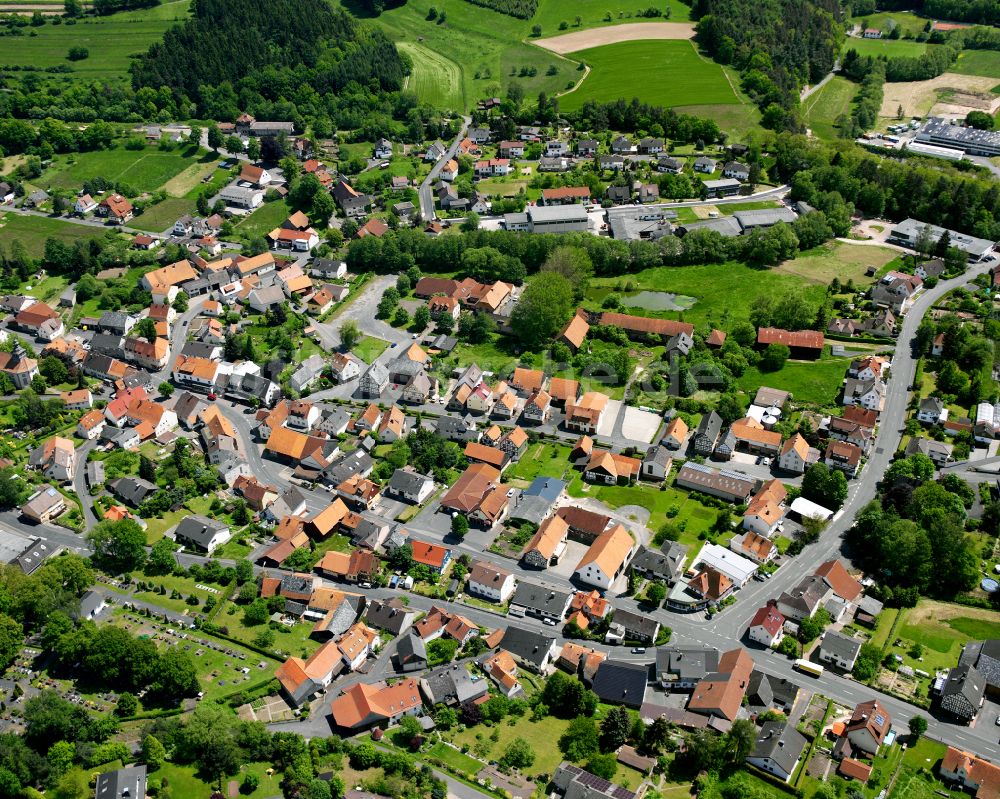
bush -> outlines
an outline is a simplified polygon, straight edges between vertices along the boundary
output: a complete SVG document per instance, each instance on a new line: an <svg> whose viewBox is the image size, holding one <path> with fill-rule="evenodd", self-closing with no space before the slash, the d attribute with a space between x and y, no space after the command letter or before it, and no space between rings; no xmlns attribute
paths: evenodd
<svg viewBox="0 0 1000 799"><path fill-rule="evenodd" d="M89 51L86 47L78 46L74 46L69 49L67 57L70 61L78 61L87 59L89 56Z"/></svg>

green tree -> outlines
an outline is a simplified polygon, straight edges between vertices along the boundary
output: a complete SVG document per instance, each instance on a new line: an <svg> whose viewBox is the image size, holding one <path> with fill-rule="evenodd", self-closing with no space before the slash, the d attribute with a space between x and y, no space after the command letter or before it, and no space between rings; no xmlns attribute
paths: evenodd
<svg viewBox="0 0 1000 799"><path fill-rule="evenodd" d="M426 305L420 305L415 311L413 315L413 326L416 331L423 331L427 327L430 321L430 311Z"/></svg>
<svg viewBox="0 0 1000 799"><path fill-rule="evenodd" d="M908 724L909 730L914 742L926 733L928 726L927 718L919 715L915 715L909 719Z"/></svg>
<svg viewBox="0 0 1000 799"><path fill-rule="evenodd" d="M584 767L585 770L591 773L610 781L613 780L618 768L617 757L614 753L594 753L590 757Z"/></svg>
<svg viewBox="0 0 1000 799"><path fill-rule="evenodd" d="M72 766L75 758L76 750L74 745L67 741L58 741L49 747L46 757L51 776L55 778L59 778L67 772Z"/></svg>
<svg viewBox="0 0 1000 799"><path fill-rule="evenodd" d="M122 717L130 717L135 715L138 709L138 701L134 694L126 691L119 694L116 704L115 710L116 714Z"/></svg>
<svg viewBox="0 0 1000 799"><path fill-rule="evenodd" d="M593 719L581 716L572 720L566 730L558 741L559 749L569 761L579 761L598 751L599 743L599 734L597 726Z"/></svg>
<svg viewBox="0 0 1000 799"><path fill-rule="evenodd" d="M654 582L646 589L646 601L658 608L663 602L666 597L667 593L665 586L659 582Z"/></svg>
<svg viewBox="0 0 1000 799"><path fill-rule="evenodd" d="M145 532L132 518L118 521L105 520L100 522L87 534L87 538L94 550L95 558L102 567L116 574L136 570L142 566L146 558L145 546L146 542Z"/></svg>
<svg viewBox="0 0 1000 799"><path fill-rule="evenodd" d="M573 309L573 287L569 280L558 272L544 272L531 278L524 290L520 301L512 313L511 324L515 333L524 345L530 349L537 349L554 339L561 328L569 318Z"/></svg>
<svg viewBox="0 0 1000 799"><path fill-rule="evenodd" d="M561 246L555 248L541 266L541 272L553 272L561 275L569 281L573 289L574 300L578 302L582 300L594 271L592 261L586 250L581 247L573 246Z"/></svg>
<svg viewBox="0 0 1000 799"><path fill-rule="evenodd" d="M790 349L786 345L780 344L772 344L767 347L762 356L760 362L760 367L762 371L773 372L780 371L784 366L790 356Z"/></svg>
<svg viewBox="0 0 1000 799"><path fill-rule="evenodd" d="M158 386L158 390L161 396L165 398L170 398L176 389L170 381L161 381Z"/></svg>
<svg viewBox="0 0 1000 799"><path fill-rule="evenodd" d="M149 317L143 317L134 327L131 334L133 337L142 338L150 342L154 341L157 337L155 323L153 319Z"/></svg>
<svg viewBox="0 0 1000 799"><path fill-rule="evenodd" d="M469 528L469 522L467 517L464 514L458 513L452 517L451 524L451 534L460 540L463 539L468 532Z"/></svg>
<svg viewBox="0 0 1000 799"><path fill-rule="evenodd" d="M632 721L626 708L622 706L615 706L607 713L601 723L600 736L600 746L602 751L607 752L615 751L626 742L632 725Z"/></svg>
<svg viewBox="0 0 1000 799"><path fill-rule="evenodd" d="M76 767L66 772L59 780L51 793L52 799L90 799L92 793L89 782L89 775L80 768Z"/></svg>
<svg viewBox="0 0 1000 799"><path fill-rule="evenodd" d="M523 769L531 767L534 763L535 759L535 753L530 744L522 738L518 738L510 743L499 760L500 764L505 767Z"/></svg>
<svg viewBox="0 0 1000 799"><path fill-rule="evenodd" d="M358 344L362 337L356 320L348 320L341 325L340 332L340 337L341 347L345 352L351 350Z"/></svg>

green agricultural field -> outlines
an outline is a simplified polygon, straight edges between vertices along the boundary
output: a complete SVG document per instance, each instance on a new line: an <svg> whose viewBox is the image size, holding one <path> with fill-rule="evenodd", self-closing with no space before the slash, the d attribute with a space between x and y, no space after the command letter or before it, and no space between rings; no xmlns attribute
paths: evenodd
<svg viewBox="0 0 1000 799"><path fill-rule="evenodd" d="M739 104L739 100L720 66L700 55L692 42L684 40L648 40L607 45L573 53L573 57L581 60L591 67L591 72L577 89L561 97L560 106L566 110L575 110L591 100L609 102L624 97L639 96L640 100L658 105L670 106ZM651 79L637 83L634 77L638 74L649 74Z"/></svg>
<svg viewBox="0 0 1000 799"><path fill-rule="evenodd" d="M100 177L111 181L124 183L141 192L155 191L201 158L211 158L194 146L165 152L151 146L139 151L126 150L123 146L112 149L74 154L70 156L60 157L33 183L41 188L50 189L79 190L85 181Z"/></svg>
<svg viewBox="0 0 1000 799"><path fill-rule="evenodd" d="M16 240L20 240L30 256L37 258L42 256L46 239L51 237L70 245L80 240L102 237L109 231L97 227L81 225L50 218L37 216L24 216L8 213L0 217L0 236L7 245Z"/></svg>
<svg viewBox="0 0 1000 799"><path fill-rule="evenodd" d="M803 115L807 125L816 137L828 140L836 140L838 136L834 123L842 114L850 114L851 102L857 91L857 86L845 78L836 75L822 88L807 98L803 105Z"/></svg>
<svg viewBox="0 0 1000 799"><path fill-rule="evenodd" d="M128 80L128 69L131 57L146 50L152 44L162 39L164 32L176 22L187 18L189 0L177 0L152 9L123 12L107 17L90 18L78 21L75 25L59 25L47 24L38 28L31 28L32 35L0 38L0 64L43 67L69 65L73 70L73 77L88 81L96 79L123 82ZM90 55L86 60L72 62L67 60L68 49L74 45L88 48Z"/></svg>
<svg viewBox="0 0 1000 799"><path fill-rule="evenodd" d="M959 54L958 59L948 71L963 74L1000 78L1000 52L984 50L965 50Z"/></svg>
<svg viewBox="0 0 1000 799"><path fill-rule="evenodd" d="M385 30L415 62L415 73L410 80L421 99L449 96L462 103L452 110L464 110L484 96L502 94L505 86L514 78L524 87L526 97L535 97L540 90L555 95L579 77L575 64L528 42L532 21L518 19L473 5L465 0L412 0L404 5L386 11L371 21ZM429 74L448 75L449 82L455 78L458 72L458 86L449 83L447 91L429 85ZM359 17L369 16L354 0L340 0ZM426 18L432 5L440 15L433 21ZM520 74L522 69L534 69L534 76ZM559 32L555 28L544 35L553 35ZM440 22L442 11L446 21Z"/></svg>
<svg viewBox="0 0 1000 799"><path fill-rule="evenodd" d="M850 38L844 43L843 52L853 49L863 56L908 57L916 57L926 52L928 45L924 43L908 40Z"/></svg>
<svg viewBox="0 0 1000 799"><path fill-rule="evenodd" d="M613 0L609 2L602 0L540 0L535 16L526 22L526 27L539 23L542 27L544 36L553 36L565 32L615 24L641 22L654 22L665 18L644 18L636 15L636 11L642 6L622 0ZM681 22L690 20L690 7L677 0L669 0L665 3L655 4L659 8L669 8L670 14L666 21ZM569 26L566 31L559 31L559 24L565 21ZM578 28L574 22L578 15L582 20ZM604 19L610 13L611 20Z"/></svg>
<svg viewBox="0 0 1000 799"><path fill-rule="evenodd" d="M182 197L178 198L169 197L163 201L152 206L129 222L129 226L142 230L153 232L161 232L172 226L175 221L180 217L191 213L195 206L191 200Z"/></svg>
<svg viewBox="0 0 1000 799"><path fill-rule="evenodd" d="M461 109L467 107L463 92L461 67L449 58L421 44L410 42L398 42L399 50L409 56L414 67L407 81L406 88L414 92L420 100L439 108Z"/></svg>

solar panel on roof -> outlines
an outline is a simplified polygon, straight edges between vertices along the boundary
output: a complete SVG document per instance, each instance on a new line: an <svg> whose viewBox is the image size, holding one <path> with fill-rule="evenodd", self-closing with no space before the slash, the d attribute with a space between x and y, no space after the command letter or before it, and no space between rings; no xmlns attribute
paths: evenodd
<svg viewBox="0 0 1000 799"><path fill-rule="evenodd" d="M874 718L877 725L882 726L885 722L885 718L884 716L880 714L876 714Z"/></svg>

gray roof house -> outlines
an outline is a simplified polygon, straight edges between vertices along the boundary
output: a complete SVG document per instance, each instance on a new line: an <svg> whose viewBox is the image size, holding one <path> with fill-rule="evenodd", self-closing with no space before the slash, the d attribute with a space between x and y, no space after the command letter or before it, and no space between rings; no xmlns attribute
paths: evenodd
<svg viewBox="0 0 1000 799"><path fill-rule="evenodd" d="M835 631L827 631L820 644L819 653L819 659L821 663L833 666L843 671L848 671L852 670L863 642L858 639L847 636Z"/></svg>
<svg viewBox="0 0 1000 799"><path fill-rule="evenodd" d="M390 495L408 502L420 504L434 491L434 479L432 475L421 474L411 467L406 467L396 469L386 486L386 492Z"/></svg>
<svg viewBox="0 0 1000 799"><path fill-rule="evenodd" d="M630 565L632 570L648 578L662 580L669 585L673 585L682 573L688 550L686 546L674 541L666 541L660 550L641 547L639 552Z"/></svg>
<svg viewBox="0 0 1000 799"><path fill-rule="evenodd" d="M309 389L314 382L321 376L326 365L322 355L317 353L302 361L289 378L289 387L295 391L301 393Z"/></svg>
<svg viewBox="0 0 1000 799"><path fill-rule="evenodd" d="M520 581L510 601L510 611L512 615L525 615L557 621L561 620L565 614L572 598L572 593L559 591L525 581Z"/></svg>
<svg viewBox="0 0 1000 799"><path fill-rule="evenodd" d="M974 665L983 677L986 683L986 692L992 697L1000 696L1000 639L991 639L980 642L970 642L964 647L958 665Z"/></svg>
<svg viewBox="0 0 1000 799"><path fill-rule="evenodd" d="M807 745L806 738L791 725L785 722L769 721L763 725L756 738L754 749L747 758L748 763L786 782L791 778L797 763Z"/></svg>
<svg viewBox="0 0 1000 799"><path fill-rule="evenodd" d="M626 788L586 771L579 767L564 761L557 769L552 778L554 783L563 794L563 799L636 799L636 794Z"/></svg>
<svg viewBox="0 0 1000 799"><path fill-rule="evenodd" d="M147 780L147 770L145 765L134 765L97 775L94 799L141 799L146 796Z"/></svg>
<svg viewBox="0 0 1000 799"><path fill-rule="evenodd" d="M175 539L180 543L188 545L205 552L211 553L218 546L228 541L231 536L230 528L224 523L196 514L184 518L177 526L175 530Z"/></svg>
<svg viewBox="0 0 1000 799"><path fill-rule="evenodd" d="M475 420L469 413L461 418L445 415L438 418L436 425L436 431L438 435L449 440L460 442L479 441L480 434Z"/></svg>
<svg viewBox="0 0 1000 799"><path fill-rule="evenodd" d="M635 708L639 708L644 703L649 676L649 664L620 661L606 660L599 665L594 677L592 688L601 701L612 704L620 704Z"/></svg>
<svg viewBox="0 0 1000 799"><path fill-rule="evenodd" d="M157 486L150 482L137 477L123 477L109 481L106 486L113 496L133 507L137 507L149 496L159 490Z"/></svg>
<svg viewBox="0 0 1000 799"><path fill-rule="evenodd" d="M950 670L940 693L940 709L946 713L967 723L974 720L985 700L986 681L983 676L973 665L960 665Z"/></svg>
<svg viewBox="0 0 1000 799"><path fill-rule="evenodd" d="M376 600L369 604L366 616L366 621L369 626L386 631L395 636L399 635L409 628L417 616L417 612L408 608L398 596L387 600L381 601Z"/></svg>
<svg viewBox="0 0 1000 799"><path fill-rule="evenodd" d="M656 654L656 663L657 679L661 686L669 690L690 692L705 675L718 671L720 655L717 649L706 647L671 647L658 647Z"/></svg>
<svg viewBox="0 0 1000 799"><path fill-rule="evenodd" d="M365 372L360 377L357 391L361 397L376 398L388 387L389 381L389 373L387 368L379 362L376 362L371 364Z"/></svg>
<svg viewBox="0 0 1000 799"><path fill-rule="evenodd" d="M520 665L533 671L539 673L545 672L556 656L557 650L557 640L555 636L513 626L507 626L501 642L502 648L511 653Z"/></svg>
<svg viewBox="0 0 1000 799"><path fill-rule="evenodd" d="M429 704L460 705L477 699L488 693L489 681L484 679L475 679L464 664L453 663L432 671L420 679L420 689Z"/></svg>
<svg viewBox="0 0 1000 799"><path fill-rule="evenodd" d="M427 666L427 657L425 643L420 637L412 633L402 636L398 641L394 657L397 669L402 672L421 671Z"/></svg>

